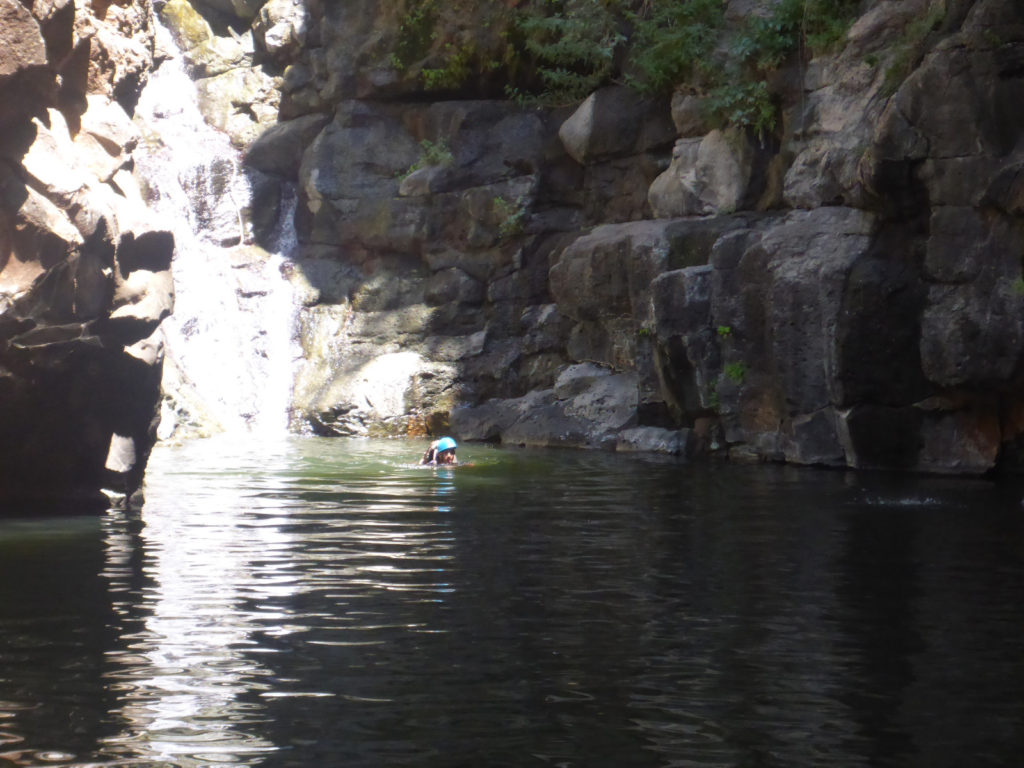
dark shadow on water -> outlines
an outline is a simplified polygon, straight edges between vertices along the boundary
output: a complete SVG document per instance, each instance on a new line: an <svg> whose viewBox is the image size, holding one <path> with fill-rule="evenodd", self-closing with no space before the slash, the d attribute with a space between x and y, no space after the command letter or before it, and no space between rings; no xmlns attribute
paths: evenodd
<svg viewBox="0 0 1024 768"><path fill-rule="evenodd" d="M66 760L94 752L95 746L113 731L107 717L117 697L107 688L105 651L117 644L110 594L104 574L105 560L100 517L89 517L10 520L0 521L0 764L28 765L55 760Z"/></svg>

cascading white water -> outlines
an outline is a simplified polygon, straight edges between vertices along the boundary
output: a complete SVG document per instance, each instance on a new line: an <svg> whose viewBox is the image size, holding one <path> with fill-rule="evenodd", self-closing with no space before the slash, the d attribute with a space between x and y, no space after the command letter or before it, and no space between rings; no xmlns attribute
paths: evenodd
<svg viewBox="0 0 1024 768"><path fill-rule="evenodd" d="M167 347L164 382L166 399L160 437L168 437L178 428L200 432L254 430L284 433L287 428L294 367L298 356L295 328L297 309L292 289L282 273L296 245L293 225L294 193L288 207L283 206L277 241L272 253L246 244L251 240L243 212L250 204L252 191L237 152L224 134L207 125L200 111L195 88L179 55L164 62L153 74L135 111L148 135L135 153L137 174L146 188L150 205L174 232L176 245L173 267L176 294L174 314L164 324ZM177 50L165 29L157 27L167 50Z"/></svg>

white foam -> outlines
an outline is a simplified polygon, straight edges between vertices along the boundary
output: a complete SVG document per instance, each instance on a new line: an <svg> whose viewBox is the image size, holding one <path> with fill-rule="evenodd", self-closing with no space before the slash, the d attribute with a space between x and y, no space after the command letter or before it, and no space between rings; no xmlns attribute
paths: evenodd
<svg viewBox="0 0 1024 768"><path fill-rule="evenodd" d="M226 431L254 430L283 433L287 430L295 362L299 355L296 333L297 306L291 286L282 272L293 253L296 243L293 222L295 197L292 193L283 214L274 254L246 247L251 238L241 213L250 203L253 194L239 155L226 136L206 123L198 107L196 89L179 55L162 63L141 96L136 113L149 137L136 152L136 169L147 189L149 203L175 233L176 246L173 267L176 296L174 314L163 324L167 342L168 373L165 377L165 391L194 418ZM169 34L160 26L164 48L174 50Z"/></svg>

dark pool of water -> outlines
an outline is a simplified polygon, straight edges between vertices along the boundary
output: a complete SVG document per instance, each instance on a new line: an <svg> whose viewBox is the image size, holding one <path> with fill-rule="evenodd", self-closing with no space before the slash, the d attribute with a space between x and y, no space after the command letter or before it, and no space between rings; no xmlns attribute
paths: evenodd
<svg viewBox="0 0 1024 768"><path fill-rule="evenodd" d="M590 453L473 448L460 452L476 466L442 470L411 467L420 446L405 442L298 439L272 444L208 440L154 453L142 517L111 513L99 518L0 521L0 765L459 767L508 766L829 766L1020 766L1024 760L1024 510L1018 485L752 466L700 465Z"/></svg>

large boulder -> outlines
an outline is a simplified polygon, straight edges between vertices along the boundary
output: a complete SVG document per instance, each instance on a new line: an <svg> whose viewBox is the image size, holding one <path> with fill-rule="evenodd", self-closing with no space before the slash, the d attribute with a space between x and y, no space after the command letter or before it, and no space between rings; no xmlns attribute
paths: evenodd
<svg viewBox="0 0 1024 768"><path fill-rule="evenodd" d="M216 35L210 24L188 0L168 0L160 10L161 18L171 33L194 77L213 77L242 67L246 67L252 63L253 49L251 35L245 37Z"/></svg>
<svg viewBox="0 0 1024 768"><path fill-rule="evenodd" d="M278 116L280 93L280 79L267 74L262 69L241 67L229 69L221 73L200 79L196 82L200 109L209 124L227 134L236 148L243 150L248 147L269 128L275 124Z"/></svg>
<svg viewBox="0 0 1024 768"><path fill-rule="evenodd" d="M329 120L323 115L307 115L289 121L279 122L268 127L246 148L245 159L246 164L261 171L293 180L297 180L303 154L320 132Z"/></svg>
<svg viewBox="0 0 1024 768"><path fill-rule="evenodd" d="M826 205L870 205L861 184L860 165L871 144L868 140L886 108L887 94L908 58L915 56L915 36L920 32L908 28L916 24L919 28L928 13L927 0L910 0L898 3L885 2L873 4L849 29L843 50L837 55L815 58L807 66L800 95L789 103L785 116L787 131L792 134L788 151L795 155L785 173L783 188L785 203L796 208L810 208Z"/></svg>
<svg viewBox="0 0 1024 768"><path fill-rule="evenodd" d="M490 400L478 406L456 408L451 415L451 430L463 439L495 441L511 445L579 447L614 450L619 442L619 436L636 425L637 381L635 373L617 373L605 367L592 364L567 366L560 374L553 389L530 393L520 398ZM636 434L628 433L622 438L624 447L638 445Z"/></svg>
<svg viewBox="0 0 1024 768"><path fill-rule="evenodd" d="M655 100L644 99L634 91L623 86L612 86L597 91L588 97L560 127L558 134L568 154L580 164L585 165L604 158L637 154L652 148L673 143L674 131L664 104Z"/></svg>
<svg viewBox="0 0 1024 768"><path fill-rule="evenodd" d="M656 218L669 218L693 215L728 214L741 210L756 208L764 189L763 167L767 154L746 131L734 129L720 130L715 129L700 139L680 139L676 144L669 168L654 180L648 192L648 200Z"/></svg>
<svg viewBox="0 0 1024 768"><path fill-rule="evenodd" d="M722 218L701 220L666 220L602 226L575 240L563 250L550 270L551 293L561 313L575 321L567 343L568 353L573 360L597 362L621 370L637 366L639 352L648 344L656 321L652 303L652 287L657 277L666 271L707 264L713 244L722 233L744 225L744 218ZM640 365L642 381L657 378L650 360ZM661 400L651 392L650 398Z"/></svg>
<svg viewBox="0 0 1024 768"><path fill-rule="evenodd" d="M427 361L414 351L400 351L380 354L359 365L352 365L334 377L315 402L308 422L316 434L349 436L382 435L404 435L414 431L419 422L415 418L423 406L437 407L437 390L445 388L441 381L453 377L449 367Z"/></svg>
<svg viewBox="0 0 1024 768"><path fill-rule="evenodd" d="M253 24L253 29L257 43L270 58L285 62L293 57L305 43L309 21L305 3L301 0L268 0L260 9L257 17Z"/></svg>

